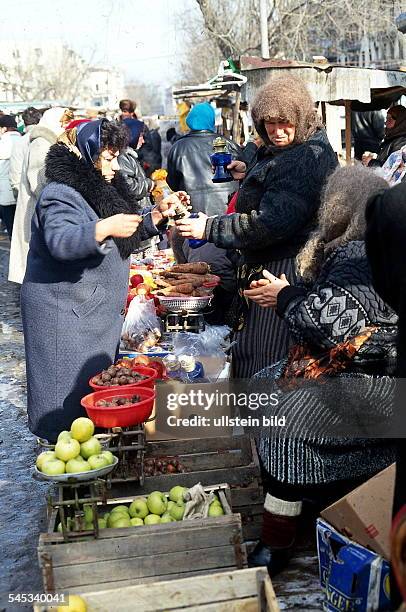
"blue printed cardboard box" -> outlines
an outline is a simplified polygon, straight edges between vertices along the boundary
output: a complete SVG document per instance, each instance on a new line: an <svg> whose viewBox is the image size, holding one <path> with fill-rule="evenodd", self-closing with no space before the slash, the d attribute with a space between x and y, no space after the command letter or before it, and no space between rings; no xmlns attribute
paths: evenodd
<svg viewBox="0 0 406 612"><path fill-rule="evenodd" d="M324 520L318 518L317 525L317 538L320 578L326 597L323 610L330 611L361 612L370 612L390 610L389 579L389 565L387 561L375 553L343 536Z"/></svg>

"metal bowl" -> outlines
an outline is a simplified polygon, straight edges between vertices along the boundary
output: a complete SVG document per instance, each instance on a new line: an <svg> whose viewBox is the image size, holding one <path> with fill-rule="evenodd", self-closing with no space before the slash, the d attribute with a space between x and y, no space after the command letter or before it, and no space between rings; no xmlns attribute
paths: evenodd
<svg viewBox="0 0 406 612"><path fill-rule="evenodd" d="M77 473L67 473L53 476L47 475L42 472L35 466L34 468L33 477L37 480L54 482L67 483L67 484L71 483L91 481L103 476L107 475L114 470L118 463L118 458L114 456L114 463L103 468Z"/></svg>

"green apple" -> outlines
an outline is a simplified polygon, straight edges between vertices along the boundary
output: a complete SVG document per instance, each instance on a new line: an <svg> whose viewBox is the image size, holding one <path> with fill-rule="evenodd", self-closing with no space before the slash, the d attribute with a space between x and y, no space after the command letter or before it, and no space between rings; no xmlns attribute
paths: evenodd
<svg viewBox="0 0 406 612"><path fill-rule="evenodd" d="M84 503L83 508L85 519L86 522L92 522L93 520L93 508L91 504L85 504Z"/></svg>
<svg viewBox="0 0 406 612"><path fill-rule="evenodd" d="M106 467L110 465L108 458L101 454L96 454L98 455L92 455L88 458L88 462L91 468L91 469L95 470L96 469L100 469Z"/></svg>
<svg viewBox="0 0 406 612"><path fill-rule="evenodd" d="M164 523L175 522L177 521L173 518L172 517L169 512L165 512L161 517L161 523Z"/></svg>
<svg viewBox="0 0 406 612"><path fill-rule="evenodd" d="M178 485L173 487L172 487L169 493L169 498L170 500L175 502L180 501L178 500L183 501L183 495L188 489L184 487Z"/></svg>
<svg viewBox="0 0 406 612"><path fill-rule="evenodd" d="M86 441L80 444L80 454L86 459L93 455L97 455L101 453L102 449L101 445L98 439L93 436ZM79 443L75 439L75 442Z"/></svg>
<svg viewBox="0 0 406 612"><path fill-rule="evenodd" d="M110 514L111 513L108 512L104 513L103 518L107 523L108 517L109 519Z"/></svg>
<svg viewBox="0 0 406 612"><path fill-rule="evenodd" d="M127 506L123 505L118 505L111 510L110 514L117 513L115 512L123 513L127 515L129 514L129 510Z"/></svg>
<svg viewBox="0 0 406 612"><path fill-rule="evenodd" d="M111 451L105 450L107 451L102 451L100 454L107 458L109 462L109 464L113 464L115 458Z"/></svg>
<svg viewBox="0 0 406 612"><path fill-rule="evenodd" d="M162 515L167 509L167 503L168 505L167 499L165 495L159 491L154 491L148 496L147 501L147 505L149 510L151 514Z"/></svg>
<svg viewBox="0 0 406 612"><path fill-rule="evenodd" d="M71 426L70 435L79 442L83 443L89 440L93 436L94 430L94 426L93 422L89 419L84 417L79 417L72 422Z"/></svg>
<svg viewBox="0 0 406 612"><path fill-rule="evenodd" d="M183 501L179 500L179 501L175 503L175 505L171 507L171 509L169 513L171 517L177 521L179 521L183 519L183 517L185 509L185 505Z"/></svg>
<svg viewBox="0 0 406 612"><path fill-rule="evenodd" d="M121 521L122 519L128 523L128 526L131 526L130 519L129 515L127 513L119 512L114 512L116 513L111 513L107 521L107 526L111 528L114 528L117 521Z"/></svg>
<svg viewBox="0 0 406 612"><path fill-rule="evenodd" d="M77 458L71 459L66 463L66 473L77 473L89 471L91 470L91 468L88 462L84 460L83 460L82 456L79 460L80 454Z"/></svg>
<svg viewBox="0 0 406 612"><path fill-rule="evenodd" d="M157 524L161 522L161 518L159 515L152 513L148 515L147 515L144 520L144 524L147 525Z"/></svg>
<svg viewBox="0 0 406 612"><path fill-rule="evenodd" d="M107 527L107 521L103 518L99 518L98 521L98 525L99 529L103 529Z"/></svg>
<svg viewBox="0 0 406 612"><path fill-rule="evenodd" d="M170 500L169 502L168 500L167 511L169 512L171 508L175 505L176 505L174 501Z"/></svg>
<svg viewBox="0 0 406 612"><path fill-rule="evenodd" d="M42 471L42 466L43 468L44 463L50 459L55 459L56 455L54 451L45 451L38 455L38 456L36 460L36 466L38 470Z"/></svg>
<svg viewBox="0 0 406 612"><path fill-rule="evenodd" d="M132 527L130 519L128 515L126 516L122 514L118 514L120 515L117 515L117 519L113 522L113 528L123 528Z"/></svg>
<svg viewBox="0 0 406 612"><path fill-rule="evenodd" d="M72 437L69 431L65 430L61 432L60 433L58 436L57 441L58 442L62 440L68 440Z"/></svg>
<svg viewBox="0 0 406 612"><path fill-rule="evenodd" d="M43 464L42 468L42 472L47 475L52 476L60 475L65 473L65 462L57 458L56 458L54 459L50 459Z"/></svg>
<svg viewBox="0 0 406 612"><path fill-rule="evenodd" d="M55 449L55 453L57 458L61 460L66 462L80 454L81 449L78 441L71 438L65 438L56 443Z"/></svg>
<svg viewBox="0 0 406 612"><path fill-rule="evenodd" d="M216 517L224 515L224 511L222 507L219 503L213 502L212 502L209 507L208 516L211 517Z"/></svg>
<svg viewBox="0 0 406 612"><path fill-rule="evenodd" d="M129 513L131 517L135 517L143 519L149 514L148 506L145 498L138 498L131 503L129 507Z"/></svg>
<svg viewBox="0 0 406 612"><path fill-rule="evenodd" d="M136 517L134 517L130 519L130 522L132 526L139 526L144 525L144 522L142 518Z"/></svg>

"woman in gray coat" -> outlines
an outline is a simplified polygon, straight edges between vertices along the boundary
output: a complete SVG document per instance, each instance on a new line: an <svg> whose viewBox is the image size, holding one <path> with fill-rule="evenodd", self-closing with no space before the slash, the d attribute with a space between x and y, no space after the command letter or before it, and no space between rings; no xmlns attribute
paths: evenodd
<svg viewBox="0 0 406 612"><path fill-rule="evenodd" d="M26 356L29 429L35 434L53 443L61 431L69 428L72 421L84 413L79 401L89 391L88 382L89 378L112 363L116 356L123 320L129 273L129 257L142 239L158 233L156 226L170 211L170 202L179 201L175 194L166 199L160 209L154 208L134 214L134 204L118 171L117 157L127 143L127 134L124 127L104 120L84 124L61 143L52 146L46 159L46 175L48 182L38 201L32 221L32 232L26 272L22 287L21 300Z"/></svg>

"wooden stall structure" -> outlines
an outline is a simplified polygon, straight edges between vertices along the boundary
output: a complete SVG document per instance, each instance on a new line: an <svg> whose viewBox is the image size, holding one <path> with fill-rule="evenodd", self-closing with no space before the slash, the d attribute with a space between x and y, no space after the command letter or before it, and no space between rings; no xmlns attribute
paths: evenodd
<svg viewBox="0 0 406 612"><path fill-rule="evenodd" d="M322 117L326 119L326 104L345 106L345 123L346 163L351 163L351 110L364 111L386 109L406 93L406 72L401 71L353 67L336 64L330 64L323 58L316 63L308 63L289 60L267 60L257 57L243 56L240 60L242 74L247 77L247 82L243 89L243 94L248 101L252 101L258 89L273 76L284 74L292 74L300 78L306 83L314 98L319 103Z"/></svg>

